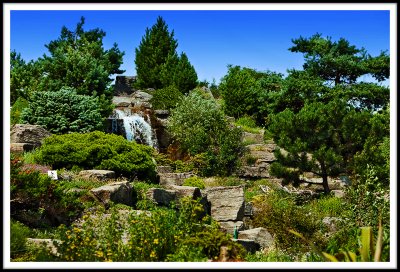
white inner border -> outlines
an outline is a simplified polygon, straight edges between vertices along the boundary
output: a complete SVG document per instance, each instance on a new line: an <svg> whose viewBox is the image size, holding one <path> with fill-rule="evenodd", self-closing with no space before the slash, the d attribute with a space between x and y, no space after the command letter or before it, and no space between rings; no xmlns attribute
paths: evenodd
<svg viewBox="0 0 400 272"><path fill-rule="evenodd" d="M9 154L10 138L8 129L10 125L10 83L10 10L386 10L390 11L390 102L390 118L391 122L390 133L390 174L391 182L390 189L391 193L390 200L391 230L390 228L391 246L390 251L391 261L386 263L306 263L300 262L286 263L268 262L260 263L246 262L224 263L202 263L198 262L180 263L158 262L160 263L140 262L102 263L82 262L10 262L10 226L9 221L10 215L9 206L10 200L9 185L4 178L3 187L3 268L92 268L105 268L154 269L189 268L238 269L307 268L315 269L322 268L328 269L335 268L365 268L369 269L388 268L397 268L397 207L393 204L397 203L397 170L396 166L397 158L397 55L397 3L356 4L352 3L331 4L323 3L305 3L299 4L289 3L275 4L277 3L249 4L240 3L232 4L209 3L205 4L185 3L180 4L172 3L163 4L153 3L144 4L98 3L89 4L69 3L51 3L47 4L41 3L8 3L3 5L3 119L3 151L4 177L10 176Z"/></svg>

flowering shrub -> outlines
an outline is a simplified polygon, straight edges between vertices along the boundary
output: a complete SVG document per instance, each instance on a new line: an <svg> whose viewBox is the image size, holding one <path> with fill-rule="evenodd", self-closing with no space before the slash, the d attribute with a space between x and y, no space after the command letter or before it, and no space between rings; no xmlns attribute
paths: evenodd
<svg viewBox="0 0 400 272"><path fill-rule="evenodd" d="M63 225L59 227L59 234L57 238L60 242L55 242L58 256L48 254L45 260L70 261L119 261L134 262L145 261L149 262L158 261L204 261L218 258L219 252L219 246L224 245L230 248L232 257L236 259L243 259L245 253L242 246L230 240L229 236L219 232L219 225L208 216L202 217L203 208L199 201L184 197L179 204L180 210L163 208L155 209L150 212L137 213L136 211L130 211L125 214L111 208L111 216L101 216L101 212L97 214L86 214L83 218L83 224L69 227ZM182 254L182 248L189 249L184 258Z"/></svg>
<svg viewBox="0 0 400 272"><path fill-rule="evenodd" d="M10 161L10 196L13 201L11 207L12 213L10 214L28 225L33 223L23 217L19 219L18 211L23 210L29 210L37 214L37 222L42 222L44 218L48 219L54 224L67 223L75 218L83 208L78 193L68 193L64 192L63 184L52 179L38 170L42 168L24 167L22 158L11 154ZM60 220L67 220L64 222L60 222ZM24 222L25 219L29 221Z"/></svg>

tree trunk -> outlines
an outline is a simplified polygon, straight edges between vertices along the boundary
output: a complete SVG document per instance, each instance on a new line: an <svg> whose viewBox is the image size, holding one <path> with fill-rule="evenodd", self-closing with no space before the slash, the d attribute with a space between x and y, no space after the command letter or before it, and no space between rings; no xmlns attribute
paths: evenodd
<svg viewBox="0 0 400 272"><path fill-rule="evenodd" d="M325 195L326 193L327 195L330 191L328 183L328 177L325 173L322 177L323 181L322 185L323 185Z"/></svg>
<svg viewBox="0 0 400 272"><path fill-rule="evenodd" d="M320 162L321 167L322 177L323 182L322 184L324 189L324 193L327 194L329 194L330 191L328 183L328 176L326 167L324 162Z"/></svg>

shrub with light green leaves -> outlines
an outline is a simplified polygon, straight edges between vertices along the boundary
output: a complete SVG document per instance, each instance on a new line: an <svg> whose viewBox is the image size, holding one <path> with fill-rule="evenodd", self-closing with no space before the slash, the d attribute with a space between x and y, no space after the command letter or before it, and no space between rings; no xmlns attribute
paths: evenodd
<svg viewBox="0 0 400 272"><path fill-rule="evenodd" d="M193 176L184 180L183 185L184 186L198 187L199 189L203 189L205 188L205 184L203 180L199 177L195 176Z"/></svg>
<svg viewBox="0 0 400 272"><path fill-rule="evenodd" d="M168 130L175 141L179 144L181 149L191 156L201 155L202 159L207 164L201 169L200 174L205 176L216 175L231 175L238 166L238 159L244 150L241 140L242 136L242 130L229 125L222 111L213 98L209 97L199 90L195 89L182 99L176 108L172 110L168 124Z"/></svg>
<svg viewBox="0 0 400 272"><path fill-rule="evenodd" d="M182 92L178 90L178 88L173 85L160 89L158 89L155 91L151 100L151 103L154 109L158 109L169 110L175 108L180 100L184 97L183 96Z"/></svg>
<svg viewBox="0 0 400 272"><path fill-rule="evenodd" d="M135 177L146 180L155 180L155 165L152 159L152 147L147 146L128 141L123 136L112 134L108 134L98 131L91 132L83 134L79 133L73 133L62 135L53 135L45 139L43 144L35 156L38 162L50 165L55 169L71 169L75 167L79 167L85 169L99 169L115 171L116 175L131 178Z"/></svg>
<svg viewBox="0 0 400 272"><path fill-rule="evenodd" d="M49 131L55 134L63 134L73 132L79 132L83 133L97 130L101 130L104 126L104 120L102 116L98 98L86 95L78 95L74 88L65 87L57 91L38 91L33 93L27 108L24 108L21 114L21 119L22 123L41 125Z"/></svg>

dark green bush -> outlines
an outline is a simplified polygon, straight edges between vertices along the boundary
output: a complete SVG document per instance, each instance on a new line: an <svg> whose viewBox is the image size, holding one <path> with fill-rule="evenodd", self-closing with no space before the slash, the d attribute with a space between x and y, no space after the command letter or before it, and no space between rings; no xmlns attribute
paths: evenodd
<svg viewBox="0 0 400 272"><path fill-rule="evenodd" d="M108 134L98 131L83 134L77 133L73 133L62 135L53 135L46 139L36 155L36 161L50 165L55 169L71 169L75 167L79 167L85 169L95 169L114 170L117 176L121 175L128 178L134 178L154 180L155 176L155 164L153 163L151 155L153 151L151 147L131 142L125 139L121 135Z"/></svg>
<svg viewBox="0 0 400 272"><path fill-rule="evenodd" d="M169 110L175 108L179 102L183 97L183 94L179 91L177 87L176 87L172 85L161 89L157 89L154 93L152 98L151 101L153 108L154 109L160 109Z"/></svg>
<svg viewBox="0 0 400 272"><path fill-rule="evenodd" d="M104 121L102 116L98 98L85 95L78 95L74 88L65 87L55 92L51 91L35 92L33 93L28 107L23 110L21 114L21 119L23 123L26 123L40 125L55 134L60 134L72 132L81 132L83 133L92 131L102 129L104 125Z"/></svg>

